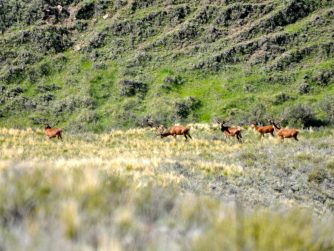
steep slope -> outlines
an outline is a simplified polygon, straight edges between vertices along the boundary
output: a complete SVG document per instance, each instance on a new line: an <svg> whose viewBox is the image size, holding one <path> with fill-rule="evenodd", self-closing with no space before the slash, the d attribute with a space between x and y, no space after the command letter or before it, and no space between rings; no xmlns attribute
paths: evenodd
<svg viewBox="0 0 334 251"><path fill-rule="evenodd" d="M334 5L332 1L293 0L285 1L272 0L264 1L256 0L250 1L216 0L198 1L172 0L168 1L156 0L145 1L135 0L109 0L83 1L74 0L52 1L27 1L19 0L14 3L2 3L0 23L3 34L0 39L0 125L11 126L39 125L46 121L76 130L104 131L113 127L143 125L150 119L157 123L200 121L209 121L217 116L224 117L232 122L245 123L255 120L264 121L270 116L298 126L323 125L332 123L334 119L333 99L334 65Z"/></svg>

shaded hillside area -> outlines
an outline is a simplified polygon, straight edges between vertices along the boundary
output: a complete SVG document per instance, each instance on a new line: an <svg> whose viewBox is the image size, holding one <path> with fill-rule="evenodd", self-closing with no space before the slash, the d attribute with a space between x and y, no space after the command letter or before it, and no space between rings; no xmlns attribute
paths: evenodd
<svg viewBox="0 0 334 251"><path fill-rule="evenodd" d="M156 123L170 124L175 122L210 121L216 117L222 117L231 122L245 124L255 120L263 122L272 117L294 126L312 126L331 125L334 121L334 2L324 0L270 0L266 1L254 0L244 1L226 0L189 1L181 0L151 0L147 1L133 0L64 0L60 1L46 0L0 1L0 110L0 125L8 127L40 126L47 121L74 131L104 131L117 127L127 127L145 125L150 120Z"/></svg>

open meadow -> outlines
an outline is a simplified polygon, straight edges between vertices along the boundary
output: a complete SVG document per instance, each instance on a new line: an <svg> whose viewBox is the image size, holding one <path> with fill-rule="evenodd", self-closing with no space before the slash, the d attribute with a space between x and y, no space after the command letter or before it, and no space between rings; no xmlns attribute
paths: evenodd
<svg viewBox="0 0 334 251"><path fill-rule="evenodd" d="M217 127L207 124L195 124L190 126L193 139L186 142L182 136L175 140L171 137L162 139L156 136L154 129L115 130L105 134L63 134L64 141L46 139L42 130L0 129L0 250L255 250L259 251L278 250L334 250L334 129L326 129L301 131L299 141L287 139L282 143L276 138L266 136L263 140L250 128L243 128L243 142L239 143L234 139L226 139Z"/></svg>

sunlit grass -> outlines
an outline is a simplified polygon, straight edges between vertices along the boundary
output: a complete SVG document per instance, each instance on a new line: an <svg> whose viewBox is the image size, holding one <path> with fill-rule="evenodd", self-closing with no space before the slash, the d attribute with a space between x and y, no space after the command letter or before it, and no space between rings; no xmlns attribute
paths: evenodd
<svg viewBox="0 0 334 251"><path fill-rule="evenodd" d="M333 186L333 162L332 155L334 147L332 130L318 131L302 131L299 143L289 139L282 143L276 138L266 136L262 141L252 129L243 128L243 143L239 143L234 139L225 139L216 125L202 124L191 124L191 134L194 139L186 142L183 137L159 139L153 129L114 130L103 134L72 134L64 132L64 141L48 140L40 129L29 129L22 130L2 128L0 134L0 249L9 250L193 250L332 250L334 246L333 237L333 213L334 204L326 187ZM307 193L290 196L290 192L276 192L283 189L277 182L283 182L300 169L305 170L295 174L302 175L304 182L293 188L297 191L303 189L312 190L318 196L326 198L322 204Z"/></svg>

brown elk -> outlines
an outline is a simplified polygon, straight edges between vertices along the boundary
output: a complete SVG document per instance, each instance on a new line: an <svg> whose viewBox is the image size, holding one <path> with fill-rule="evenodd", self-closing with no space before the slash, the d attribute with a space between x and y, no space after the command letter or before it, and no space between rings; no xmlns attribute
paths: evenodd
<svg viewBox="0 0 334 251"><path fill-rule="evenodd" d="M173 136L176 140L176 136L179 135L183 135L185 138L187 142L188 138L192 139L191 135L190 134L190 127L186 127L181 125L175 125L170 128L166 130L164 126L162 125L160 125L157 129L158 133L160 136L162 138L170 136Z"/></svg>
<svg viewBox="0 0 334 251"><path fill-rule="evenodd" d="M45 124L45 134L49 139L57 137L58 139L62 140L62 135L61 137L62 129L58 128L52 128L48 125L50 124Z"/></svg>
<svg viewBox="0 0 334 251"><path fill-rule="evenodd" d="M258 127L257 123L252 123L251 126L253 128L259 133L260 133L261 140L264 136L264 135L270 133L273 137L274 135L274 127L273 125L259 126Z"/></svg>
<svg viewBox="0 0 334 251"><path fill-rule="evenodd" d="M221 131L223 132L226 137L236 137L239 142L241 142L242 137L241 132L241 128L239 127L232 127L224 126L225 121L220 122L219 120L218 123L220 126Z"/></svg>
<svg viewBox="0 0 334 251"><path fill-rule="evenodd" d="M294 128L281 128L278 126L272 121L272 124L274 128L276 134L280 139L281 137L281 141L284 141L284 138L294 138L297 142L298 140L297 135L298 137L299 130Z"/></svg>

